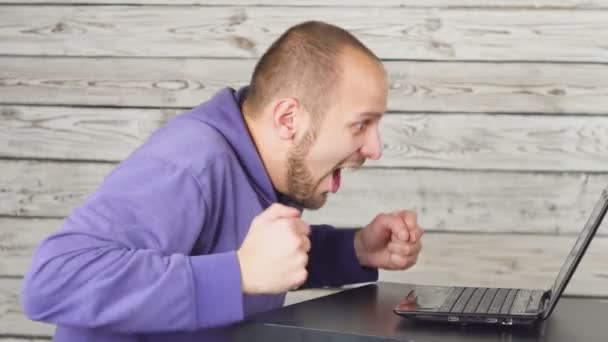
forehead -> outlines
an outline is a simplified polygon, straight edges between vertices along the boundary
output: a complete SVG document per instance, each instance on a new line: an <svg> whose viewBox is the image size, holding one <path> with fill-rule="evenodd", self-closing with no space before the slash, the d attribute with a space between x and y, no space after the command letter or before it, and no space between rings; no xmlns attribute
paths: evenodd
<svg viewBox="0 0 608 342"><path fill-rule="evenodd" d="M369 112L384 113L386 110L387 90L387 82L385 74L382 68L373 60L367 56L359 52L345 52L342 61L342 74L338 85L335 90L334 108L342 118L347 120L355 118L363 113Z"/></svg>

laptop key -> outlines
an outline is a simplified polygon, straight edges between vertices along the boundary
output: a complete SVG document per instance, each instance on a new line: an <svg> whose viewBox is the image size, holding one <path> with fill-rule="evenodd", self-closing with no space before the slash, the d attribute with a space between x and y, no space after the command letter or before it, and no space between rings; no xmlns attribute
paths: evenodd
<svg viewBox="0 0 608 342"><path fill-rule="evenodd" d="M526 313L537 313L542 312L543 308L541 306L541 302L545 303L544 302L546 299L545 294L544 296L545 291L538 290L534 290L531 295L531 299L526 309Z"/></svg>
<svg viewBox="0 0 608 342"><path fill-rule="evenodd" d="M464 289L463 287L454 287L456 288L452 288L450 292L438 310L440 312L450 312L450 311L458 299L461 295Z"/></svg>
<svg viewBox="0 0 608 342"><path fill-rule="evenodd" d="M481 300L487 289L488 288L476 288L474 292L466 306L464 310L464 313L471 313L475 312Z"/></svg>
<svg viewBox="0 0 608 342"><path fill-rule="evenodd" d="M468 287L470 288L465 288L465 289L462 294L458 299L452 309L451 312L457 313L461 313L464 309L470 298L474 292L476 288L474 288Z"/></svg>
<svg viewBox="0 0 608 342"><path fill-rule="evenodd" d="M475 312L478 313L487 313L489 310L490 306L494 299L499 289L495 288L489 288L485 293L480 303Z"/></svg>
<svg viewBox="0 0 608 342"><path fill-rule="evenodd" d="M518 291L518 289L509 289L509 292L501 309L500 313L503 314L509 314L514 301Z"/></svg>
<svg viewBox="0 0 608 342"><path fill-rule="evenodd" d="M506 289L502 288L497 291L496 295L493 300L488 311L488 313L492 314L496 314L499 313L503 305L507 295L510 289Z"/></svg>
<svg viewBox="0 0 608 342"><path fill-rule="evenodd" d="M518 291L517 296L516 296L511 309L510 312L511 314L518 315L524 314L527 307L531 299L531 292L532 291L523 289Z"/></svg>

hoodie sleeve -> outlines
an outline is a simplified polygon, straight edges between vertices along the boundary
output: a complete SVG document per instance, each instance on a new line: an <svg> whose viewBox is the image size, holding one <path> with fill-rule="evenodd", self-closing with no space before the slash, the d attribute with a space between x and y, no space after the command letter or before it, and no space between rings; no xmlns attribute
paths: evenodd
<svg viewBox="0 0 608 342"><path fill-rule="evenodd" d="M97 192L93 193L83 206L77 209L66 219L62 230L43 241L36 251L22 287L23 310L31 319L78 327L100 328L115 332L138 333L164 332L180 330L192 330L223 325L243 319L243 312L240 269L235 252L195 256L188 256L205 225L208 214L204 189L189 169L180 168L163 160L142 157L128 159L111 172Z"/></svg>
<svg viewBox="0 0 608 342"><path fill-rule="evenodd" d="M307 281L303 284L303 288L332 286L333 287L354 283L378 281L378 270L371 268L361 266L355 254L354 243L354 235L358 229L337 229L328 225L311 225L311 249L309 253L308 276Z"/></svg>

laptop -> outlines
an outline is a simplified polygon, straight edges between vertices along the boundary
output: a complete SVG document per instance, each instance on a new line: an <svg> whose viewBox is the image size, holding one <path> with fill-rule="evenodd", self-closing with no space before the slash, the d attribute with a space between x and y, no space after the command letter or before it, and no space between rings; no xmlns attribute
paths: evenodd
<svg viewBox="0 0 608 342"><path fill-rule="evenodd" d="M525 325L529 326L547 319L554 309L557 303L600 225L608 209L608 188L604 189L589 218L562 267L551 290L503 288L427 286L404 284L405 296L394 309L395 313L401 316L413 319L448 322L462 324L475 323L505 325Z"/></svg>

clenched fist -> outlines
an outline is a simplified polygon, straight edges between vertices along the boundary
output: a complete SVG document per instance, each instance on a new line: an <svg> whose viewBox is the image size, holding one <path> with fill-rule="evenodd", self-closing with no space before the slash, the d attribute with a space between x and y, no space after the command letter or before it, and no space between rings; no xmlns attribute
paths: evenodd
<svg viewBox="0 0 608 342"><path fill-rule="evenodd" d="M356 233L355 238L355 250L360 263L365 266L393 270L401 270L409 268L415 264L421 249L421 238L423 234L423 230L418 226L416 212L404 210L395 213L381 214L375 217L370 224Z"/></svg>
<svg viewBox="0 0 608 342"><path fill-rule="evenodd" d="M300 219L301 212L294 208L275 203L253 219L248 233L237 254L241 270L243 292L247 294L274 294L281 293L300 286L307 278L308 253L311 247L309 238L310 226Z"/></svg>

